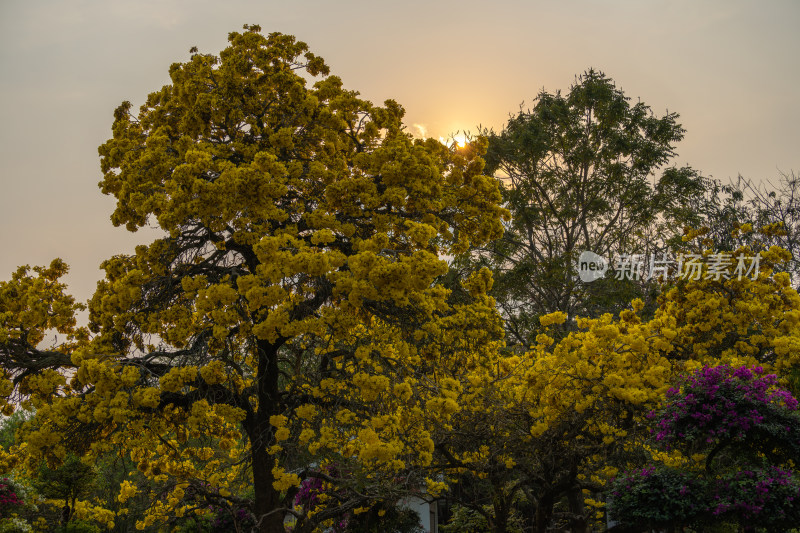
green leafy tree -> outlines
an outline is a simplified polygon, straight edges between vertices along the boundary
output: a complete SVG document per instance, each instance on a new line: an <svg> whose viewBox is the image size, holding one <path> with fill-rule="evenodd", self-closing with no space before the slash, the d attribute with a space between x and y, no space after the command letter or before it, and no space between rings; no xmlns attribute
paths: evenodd
<svg viewBox="0 0 800 533"><path fill-rule="evenodd" d="M90 494L94 488L94 482L98 473L94 467L81 461L79 457L70 454L57 466L42 464L39 469L34 485L39 494L45 497L64 501L64 505L61 520L65 523L70 521L74 513L76 502L79 498Z"/></svg>
<svg viewBox="0 0 800 533"><path fill-rule="evenodd" d="M16 441L16 432L24 422L30 418L33 414L22 410L18 410L0 422L0 446L7 451Z"/></svg>
<svg viewBox="0 0 800 533"><path fill-rule="evenodd" d="M595 316L606 311L615 311L642 292L636 285L605 278L586 285L577 279L574 266L581 251L590 250L609 259L616 253L652 253L671 235L685 198L702 193L705 181L690 168L669 168L659 175L675 154L675 144L682 139L684 131L675 112L658 117L641 101L634 104L601 72L590 69L577 79L567 94L540 92L531 109L524 109L510 118L501 133L485 132L488 136L487 169L503 182L504 202L513 215L502 238L477 251L478 264L490 266L496 279L493 292L503 313L512 342L530 346L538 315L564 310L570 316Z"/></svg>

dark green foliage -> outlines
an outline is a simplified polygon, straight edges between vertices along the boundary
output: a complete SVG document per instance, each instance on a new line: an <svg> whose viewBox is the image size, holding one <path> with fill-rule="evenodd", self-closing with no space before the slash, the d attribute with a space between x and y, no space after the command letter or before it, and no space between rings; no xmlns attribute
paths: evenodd
<svg viewBox="0 0 800 533"><path fill-rule="evenodd" d="M451 515L447 523L440 526L438 530L442 533L489 533L495 530L490 525L485 515L473 508L459 505L454 505L451 509ZM509 533L520 533L525 530L523 526L523 521L517 512L513 511L504 529ZM490 506L483 510L488 511L491 516Z"/></svg>
<svg viewBox="0 0 800 533"><path fill-rule="evenodd" d="M15 443L15 434L17 429L31 416L30 412L22 410L17 410L10 416L0 422L0 447L6 450Z"/></svg>
<svg viewBox="0 0 800 533"><path fill-rule="evenodd" d="M84 521L78 520L74 520L66 524L61 531L64 533L101 533L101 529L97 526L91 524Z"/></svg>
<svg viewBox="0 0 800 533"><path fill-rule="evenodd" d="M96 476L96 471L94 467L86 464L77 456L69 454L59 466L52 466L45 464L41 465L34 485L39 494L45 497L64 501L70 509L65 513L67 522L74 511L76 500L90 493L93 489Z"/></svg>
<svg viewBox="0 0 800 533"><path fill-rule="evenodd" d="M568 94L540 92L532 109L524 110L511 117L501 133L488 132L487 170L504 182L504 199L513 216L503 238L475 252L469 261L493 269L495 280L493 292L505 317L512 342L527 345L538 326L538 316L559 310L571 316L597 315L607 311L618 311L634 297L647 296L642 285L629 280L595 285L578 281L574 266L581 251L589 250L610 259L616 254L650 253L662 244L659 233L669 217L669 229L673 234L685 199L702 193L705 181L692 169L667 169L660 180L654 176L675 155L674 146L684 135L675 112L657 118L643 102L632 104L605 74L591 69L578 78Z"/></svg>
<svg viewBox="0 0 800 533"><path fill-rule="evenodd" d="M609 513L612 519L629 526L637 525L645 529L659 529L672 524L692 524L707 508L705 484L697 480L689 473L667 468L644 467L646 468L630 473L615 480L608 493L608 503Z"/></svg>
<svg viewBox="0 0 800 533"><path fill-rule="evenodd" d="M477 533L489 533L490 531L486 518L475 510L459 505L455 505L452 509L452 514L450 519L447 524L441 525L439 529L441 533L464 533L468 532Z"/></svg>
<svg viewBox="0 0 800 533"><path fill-rule="evenodd" d="M784 532L800 522L800 483L790 472L771 467L731 472L718 477L707 477L666 467L647 467L618 478L612 484L608 494L608 509L612 520L618 521L627 530L638 531L689 526L698 531L705 531L721 523L744 526L750 531Z"/></svg>

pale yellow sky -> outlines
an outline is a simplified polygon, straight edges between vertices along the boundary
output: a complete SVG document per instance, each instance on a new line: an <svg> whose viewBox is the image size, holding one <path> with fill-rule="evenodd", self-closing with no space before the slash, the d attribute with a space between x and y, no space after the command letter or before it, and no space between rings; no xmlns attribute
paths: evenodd
<svg viewBox="0 0 800 533"><path fill-rule="evenodd" d="M100 178L97 147L109 136L113 110L123 99L140 104L149 93L168 81L169 63L187 59L190 46L215 54L225 46L227 33L247 23L259 23L265 30L295 34L328 62L348 87L377 102L391 97L406 107L409 132L421 126L435 138L480 125L500 129L508 115L543 89L566 91L576 75L591 66L607 73L628 96L645 102L658 114L677 111L687 132L674 164L691 166L717 178L773 179L782 171L800 170L800 60L800 1L693 0L429 1L195 0L0 0L0 228L0 279L7 279L18 264L46 264L56 256L73 265L68 280L78 299L88 299L100 274L97 266L105 257L131 251L135 242L148 239L148 235L132 235L108 222L114 200L101 195L96 185Z"/></svg>

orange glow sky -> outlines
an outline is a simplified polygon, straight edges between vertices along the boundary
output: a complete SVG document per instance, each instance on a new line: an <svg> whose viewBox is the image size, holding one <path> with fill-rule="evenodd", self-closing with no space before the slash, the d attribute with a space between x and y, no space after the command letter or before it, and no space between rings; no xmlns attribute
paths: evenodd
<svg viewBox="0 0 800 533"><path fill-rule="evenodd" d="M307 42L351 88L377 103L391 97L406 107L409 132L438 137L482 126L500 129L508 115L543 89L566 91L576 75L591 67L604 71L634 102L638 97L660 115L667 110L678 112L687 131L674 164L688 165L717 178L775 179L780 171L800 170L800 31L800 2L793 0L763 2L731 0L586 0L404 1L148 0L2 0L0 7L0 166L3 183L0 195L0 279L7 279L18 264L46 264L56 256L73 266L67 281L79 299L88 299L101 272L96 268L105 257L132 251L134 243L148 240L147 231L132 235L108 222L114 200L101 195L96 185L101 178L96 148L109 137L113 110L124 99L140 105L148 93L167 83L169 63L188 59L190 46L215 54L225 46L227 33L254 22L266 31L290 33Z"/></svg>

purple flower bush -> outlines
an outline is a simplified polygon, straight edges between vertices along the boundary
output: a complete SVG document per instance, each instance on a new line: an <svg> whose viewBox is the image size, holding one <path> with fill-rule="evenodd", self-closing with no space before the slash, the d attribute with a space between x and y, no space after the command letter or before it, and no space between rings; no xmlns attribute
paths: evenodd
<svg viewBox="0 0 800 533"><path fill-rule="evenodd" d="M705 470L698 472L683 471L661 465L647 467L624 474L611 482L608 497L609 514L616 520L633 528L693 526L702 530L705 523L732 523L741 525L748 531L785 531L800 523L800 480L793 468L797 468L800 455L800 412L797 399L780 387L776 376L764 373L763 368L722 366L704 368L680 381L679 386L669 389L662 409L649 415L655 426L651 431L658 446L668 449L678 449L690 454L701 453L706 456Z"/></svg>
<svg viewBox="0 0 800 533"><path fill-rule="evenodd" d="M17 532L32 531L30 521L40 516L37 505L32 501L28 493L29 489L25 486L12 478L4 477L0 479L0 532L12 531Z"/></svg>
<svg viewBox="0 0 800 533"><path fill-rule="evenodd" d="M757 522L778 524L778 531L782 525L800 524L800 484L791 471L775 467L738 471L723 478L716 480L711 484L709 510L712 516L734 517L739 523Z"/></svg>
<svg viewBox="0 0 800 533"><path fill-rule="evenodd" d="M319 496L323 490L323 479L315 477L310 477L303 480L301 483L297 493L296 493L294 502L296 506L303 507L310 510L313 510L319 502Z"/></svg>
<svg viewBox="0 0 800 533"><path fill-rule="evenodd" d="M221 507L211 507L215 511L215 515L210 523L212 531L221 533L231 531L229 532L247 531L256 524L250 511L241 508L233 510L229 510Z"/></svg>
<svg viewBox="0 0 800 533"><path fill-rule="evenodd" d="M300 507L308 511L313 511L321 502L321 495L326 492L331 492L333 489L329 486L319 477L308 477L302 481L294 500L295 506ZM345 516L337 519L329 529L333 533L341 533L347 530L349 516ZM335 473L334 469L331 473Z"/></svg>
<svg viewBox="0 0 800 533"><path fill-rule="evenodd" d="M2 478L0 481L0 518L9 516L19 508L24 505L24 502L17 493L18 490L15 486L12 481L7 478Z"/></svg>
<svg viewBox="0 0 800 533"><path fill-rule="evenodd" d="M761 367L750 368L742 367L734 369L726 365L705 368L683 380L680 387L668 389L666 404L657 415L656 440L667 449L673 446L701 448L721 443L752 440L752 431L762 432L766 430L771 438L778 438L800 451L800 435L797 424L798 401L787 391L778 387L777 377L772 374L765 375Z"/></svg>

